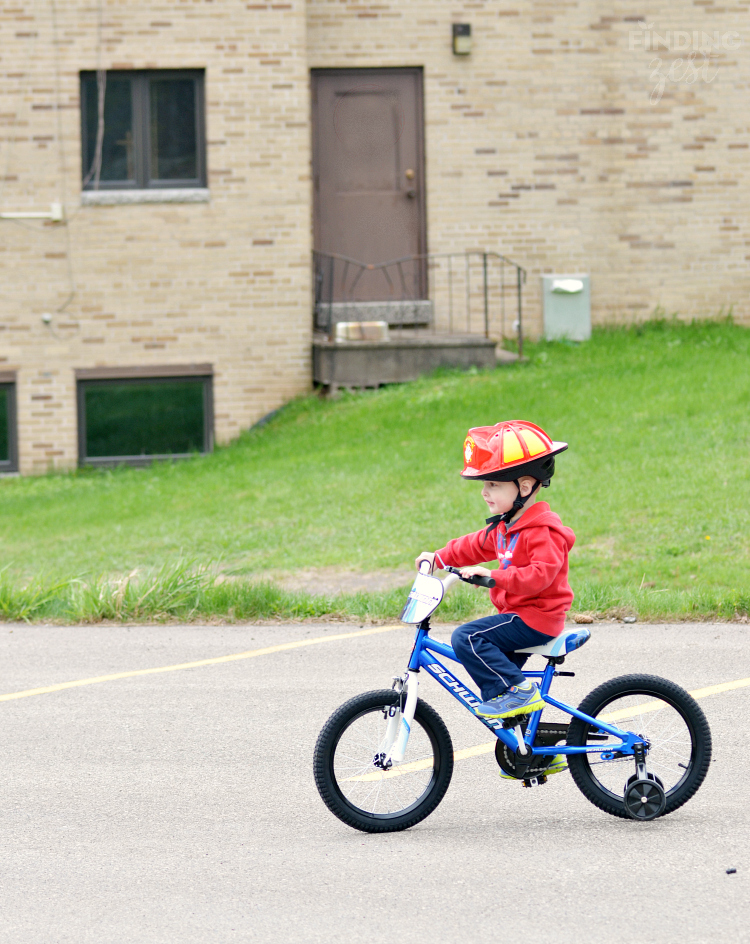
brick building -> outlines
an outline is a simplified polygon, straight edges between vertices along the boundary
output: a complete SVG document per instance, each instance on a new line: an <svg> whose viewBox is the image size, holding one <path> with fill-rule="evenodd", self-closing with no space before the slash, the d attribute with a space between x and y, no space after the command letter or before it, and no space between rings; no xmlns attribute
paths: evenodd
<svg viewBox="0 0 750 944"><path fill-rule="evenodd" d="M255 3L237 0L2 0L0 14L0 401L0 469L32 472L115 456L200 451L230 439L311 384L312 249L367 256L483 250L502 253L526 268L525 317L532 334L541 331L541 274L589 272L594 323L647 317L657 305L690 318L732 308L737 319L748 317L748 241L747 0L722 8L710 0L642 4L491 0L450 4L437 0L372 3L332 0ZM453 24L471 26L469 54L454 53ZM388 143L376 161L372 141Z"/></svg>

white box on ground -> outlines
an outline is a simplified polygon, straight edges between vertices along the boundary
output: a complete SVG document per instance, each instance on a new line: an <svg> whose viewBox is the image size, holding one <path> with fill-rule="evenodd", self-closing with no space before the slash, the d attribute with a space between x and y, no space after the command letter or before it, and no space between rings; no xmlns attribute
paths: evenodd
<svg viewBox="0 0 750 944"><path fill-rule="evenodd" d="M356 341L368 341L383 342L389 340L389 327L387 321L375 321L345 322L341 321L335 325L335 342Z"/></svg>
<svg viewBox="0 0 750 944"><path fill-rule="evenodd" d="M543 288L544 335L547 340L566 339L576 341L588 340L591 335L590 276L586 274L557 274L542 276Z"/></svg>

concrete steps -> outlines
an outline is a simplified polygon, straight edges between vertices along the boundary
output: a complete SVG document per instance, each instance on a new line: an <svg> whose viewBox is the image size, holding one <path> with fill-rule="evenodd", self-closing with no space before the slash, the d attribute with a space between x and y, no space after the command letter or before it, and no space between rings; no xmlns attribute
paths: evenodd
<svg viewBox="0 0 750 944"><path fill-rule="evenodd" d="M313 338L313 378L316 383L333 390L342 387L376 387L384 384L410 381L441 366L461 368L488 368L500 363L513 363L518 356L504 350L496 351L497 342L480 336L447 334L404 330L393 332L388 341L356 341L334 342L323 336Z"/></svg>

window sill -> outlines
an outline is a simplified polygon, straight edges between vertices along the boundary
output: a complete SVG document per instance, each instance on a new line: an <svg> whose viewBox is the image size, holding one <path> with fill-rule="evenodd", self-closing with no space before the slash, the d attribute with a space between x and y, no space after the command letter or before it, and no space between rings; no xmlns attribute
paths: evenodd
<svg viewBox="0 0 750 944"><path fill-rule="evenodd" d="M147 467L157 462L183 461L211 454L210 450L206 452L199 452L176 454L165 454L149 455L102 457L83 457L79 459L79 467L91 466L104 468L115 467L122 465L136 467Z"/></svg>
<svg viewBox="0 0 750 944"><path fill-rule="evenodd" d="M199 203L210 202L210 192L208 188L167 188L163 189L113 190L81 191L81 205L125 205L159 203Z"/></svg>

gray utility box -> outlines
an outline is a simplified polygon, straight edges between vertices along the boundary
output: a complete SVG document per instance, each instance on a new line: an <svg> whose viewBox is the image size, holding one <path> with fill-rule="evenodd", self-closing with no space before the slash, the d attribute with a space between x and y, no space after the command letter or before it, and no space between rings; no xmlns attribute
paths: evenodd
<svg viewBox="0 0 750 944"><path fill-rule="evenodd" d="M549 340L564 339L576 341L584 341L590 339L591 333L590 275L573 274L575 275L543 275L543 297L544 337Z"/></svg>

